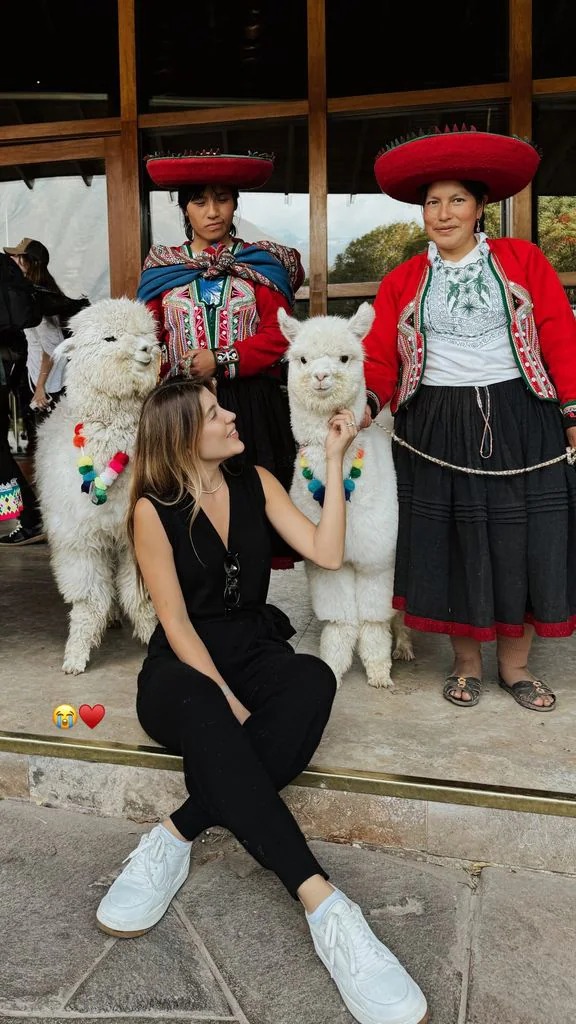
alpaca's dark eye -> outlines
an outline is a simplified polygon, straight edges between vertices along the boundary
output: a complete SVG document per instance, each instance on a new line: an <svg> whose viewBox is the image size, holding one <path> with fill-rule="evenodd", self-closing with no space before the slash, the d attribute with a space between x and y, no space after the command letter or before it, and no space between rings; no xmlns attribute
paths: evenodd
<svg viewBox="0 0 576 1024"><path fill-rule="evenodd" d="M307 359L303 356L301 356L301 362L302 364L306 364L307 363Z"/></svg>
<svg viewBox="0 0 576 1024"><path fill-rule="evenodd" d="M104 341L109 342L113 342L117 341L117 340L116 336L108 336L104 338Z"/></svg>
<svg viewBox="0 0 576 1024"><path fill-rule="evenodd" d="M349 358L347 355L343 355L340 357L340 361L343 363L347 363Z"/></svg>

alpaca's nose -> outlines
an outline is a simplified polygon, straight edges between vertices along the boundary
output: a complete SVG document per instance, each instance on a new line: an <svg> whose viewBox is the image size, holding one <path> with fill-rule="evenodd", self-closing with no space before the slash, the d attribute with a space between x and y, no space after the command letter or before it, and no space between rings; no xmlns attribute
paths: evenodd
<svg viewBox="0 0 576 1024"><path fill-rule="evenodd" d="M150 364L155 348L157 351L157 343L153 340L143 337L137 339L134 352L134 357L135 361L144 365Z"/></svg>
<svg viewBox="0 0 576 1024"><path fill-rule="evenodd" d="M320 383L324 381L329 375L328 371L317 370L314 374L315 379Z"/></svg>
<svg viewBox="0 0 576 1024"><path fill-rule="evenodd" d="M156 342L146 338L139 338L136 346L136 350L149 353L156 346Z"/></svg>

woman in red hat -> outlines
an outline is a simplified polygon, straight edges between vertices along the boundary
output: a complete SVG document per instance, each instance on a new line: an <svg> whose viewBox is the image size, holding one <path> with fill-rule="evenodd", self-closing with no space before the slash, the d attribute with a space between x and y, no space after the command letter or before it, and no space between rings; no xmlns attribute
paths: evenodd
<svg viewBox="0 0 576 1024"><path fill-rule="evenodd" d="M278 309L292 310L295 293L305 276L297 250L267 241L247 243L237 238L233 219L240 190L262 187L273 172L273 158L259 155L240 156L208 152L190 156L149 158L147 172L158 187L177 191L187 240L180 246L153 245L145 261L138 294L156 316L164 354L161 375L184 372L194 377L216 376L219 403L236 414L248 461L268 468L289 490L296 453L281 365L286 346L277 321ZM279 569L293 565L294 552L274 534L273 565Z"/></svg>
<svg viewBox="0 0 576 1024"><path fill-rule="evenodd" d="M457 707L470 708L479 702L482 675L481 642L496 639L499 683L521 706L541 713L553 710L557 699L549 686L535 678L527 665L533 636L569 637L576 625L576 321L557 274L537 246L515 238L488 239L482 228L485 205L514 195L532 181L540 156L527 141L461 127L394 143L377 158L374 171L381 189L393 198L422 205L429 247L386 275L377 293L375 323L366 341L366 375L372 416L390 401L394 416L395 450L400 512L394 602L412 628L450 635L455 660L442 694Z"/></svg>

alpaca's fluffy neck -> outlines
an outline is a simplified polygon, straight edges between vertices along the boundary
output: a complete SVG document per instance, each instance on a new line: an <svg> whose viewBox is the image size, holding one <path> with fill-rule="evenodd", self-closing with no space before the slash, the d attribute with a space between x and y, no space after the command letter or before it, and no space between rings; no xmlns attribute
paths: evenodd
<svg viewBox="0 0 576 1024"><path fill-rule="evenodd" d="M83 422L83 432L86 439L88 448L107 450L111 448L126 450L132 446L142 403L142 397L134 395L112 396L80 386L72 387L67 390L68 407L76 422Z"/></svg>
<svg viewBox="0 0 576 1024"><path fill-rule="evenodd" d="M328 421L337 410L325 404L316 412L312 412L298 401L296 396L292 395L290 399L292 430L298 445L317 445L323 448L328 432ZM358 426L363 419L366 403L365 391L361 390L351 408Z"/></svg>

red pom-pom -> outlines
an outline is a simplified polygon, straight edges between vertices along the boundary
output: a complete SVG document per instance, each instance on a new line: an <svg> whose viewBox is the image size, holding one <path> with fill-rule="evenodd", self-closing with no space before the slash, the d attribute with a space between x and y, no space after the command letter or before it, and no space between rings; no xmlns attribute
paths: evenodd
<svg viewBox="0 0 576 1024"><path fill-rule="evenodd" d="M81 433L83 429L83 423L79 423L75 425L74 429L74 433L77 434Z"/></svg>
<svg viewBox="0 0 576 1024"><path fill-rule="evenodd" d="M74 436L73 441L74 446L79 447L77 448L83 447L85 443L85 439L82 435L78 434Z"/></svg>
<svg viewBox="0 0 576 1024"><path fill-rule="evenodd" d="M116 452L113 459L121 464L122 468L125 468L129 461L129 456L124 452Z"/></svg>

